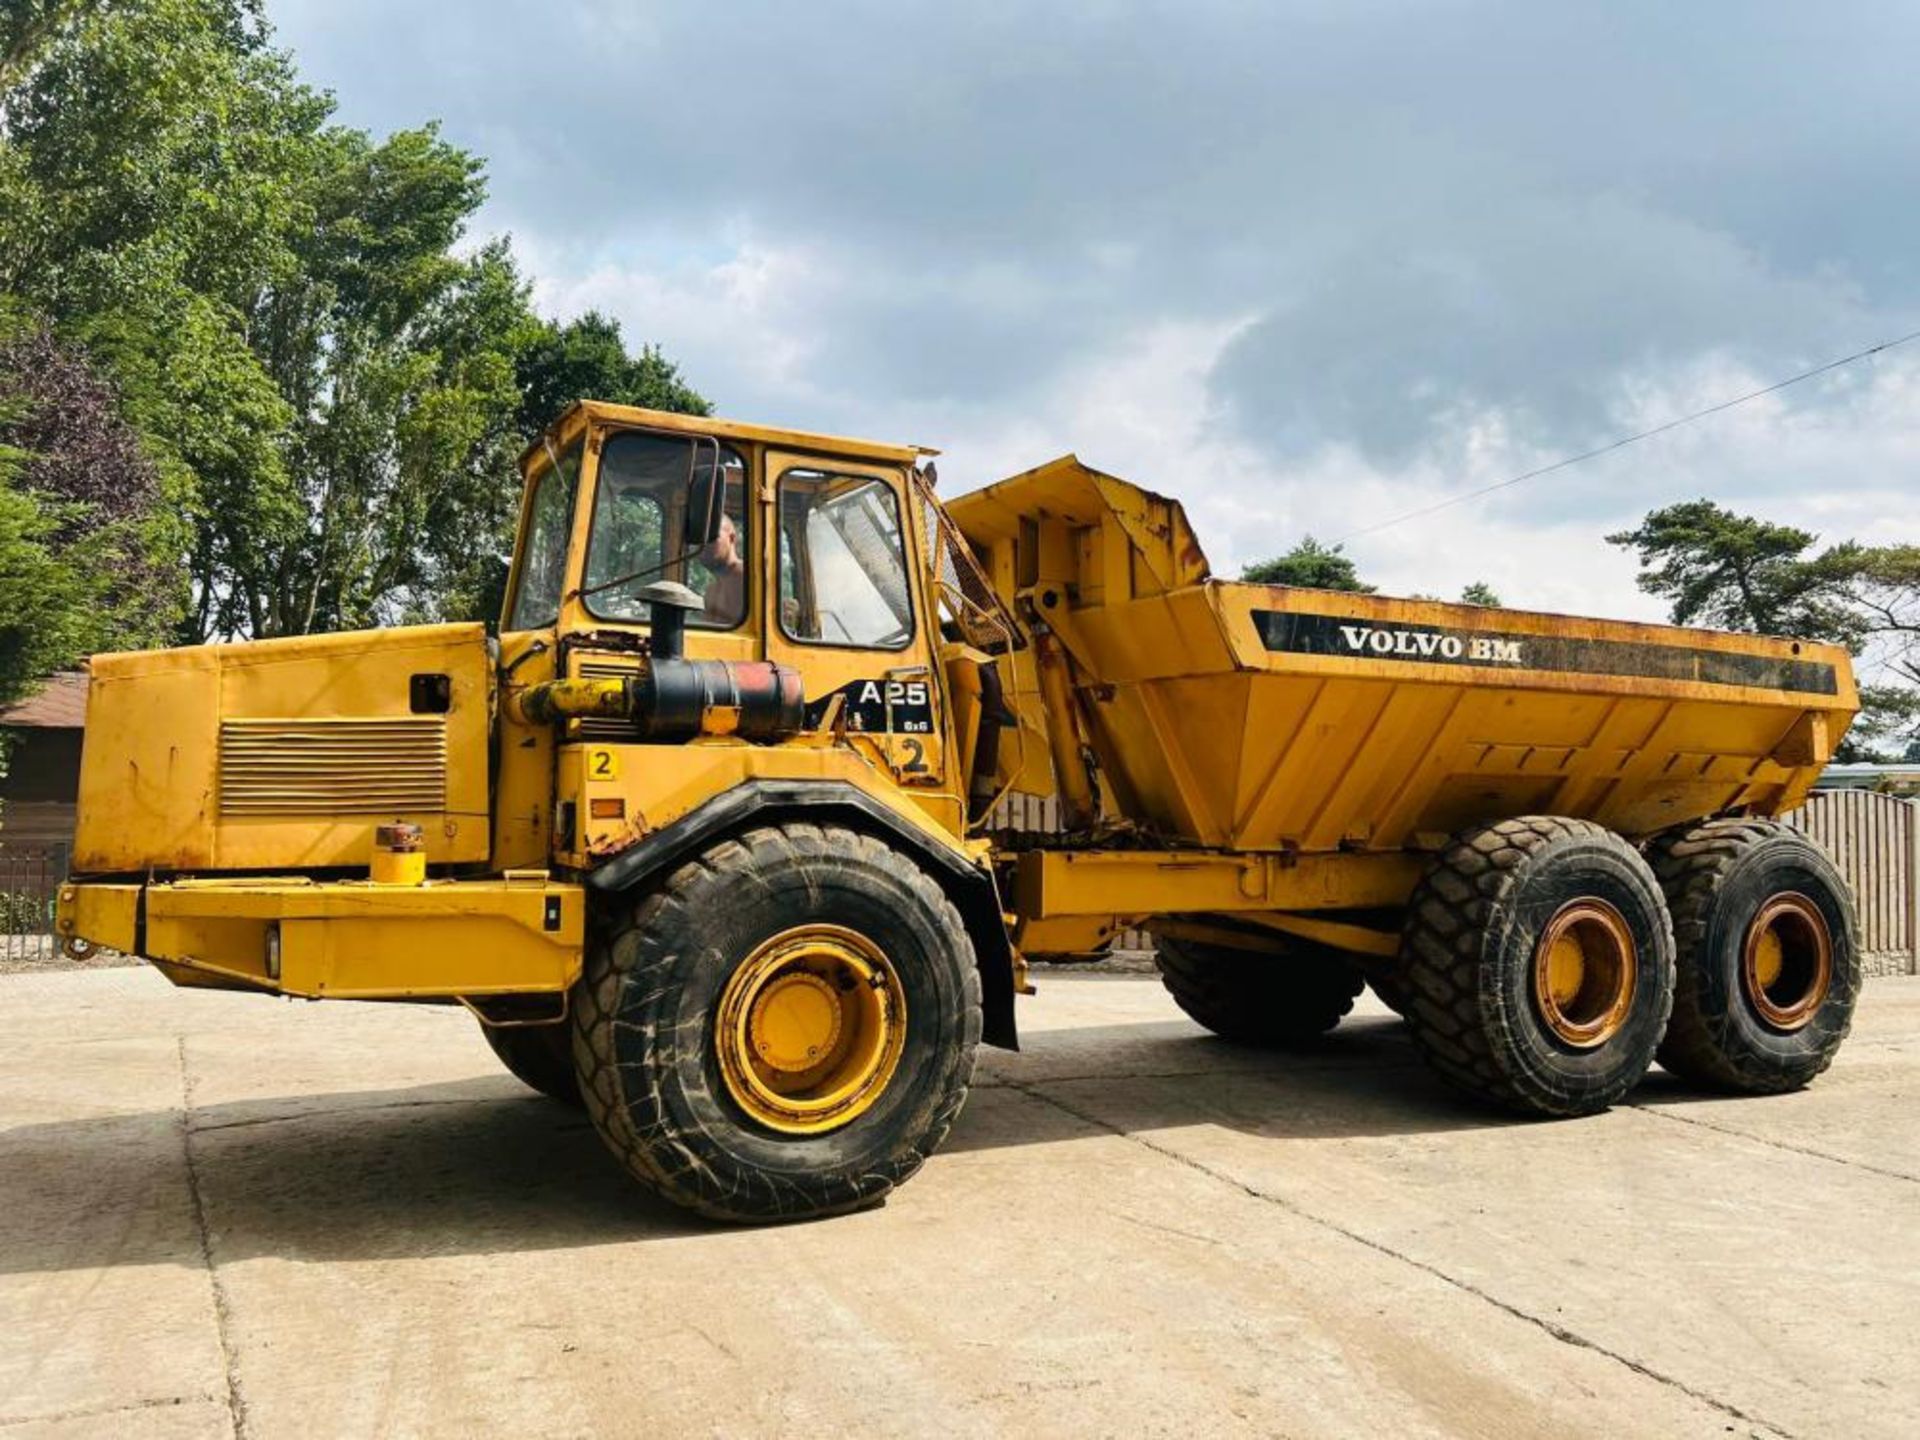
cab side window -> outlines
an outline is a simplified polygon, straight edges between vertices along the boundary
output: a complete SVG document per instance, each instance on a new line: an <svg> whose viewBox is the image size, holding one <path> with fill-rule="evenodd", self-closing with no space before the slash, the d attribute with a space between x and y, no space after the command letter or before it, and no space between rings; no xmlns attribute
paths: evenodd
<svg viewBox="0 0 1920 1440"><path fill-rule="evenodd" d="M841 647L896 650L905 648L913 638L913 616L898 502L893 488L877 477L792 468L781 476L778 489L780 526L779 619L783 632L794 640Z"/></svg>

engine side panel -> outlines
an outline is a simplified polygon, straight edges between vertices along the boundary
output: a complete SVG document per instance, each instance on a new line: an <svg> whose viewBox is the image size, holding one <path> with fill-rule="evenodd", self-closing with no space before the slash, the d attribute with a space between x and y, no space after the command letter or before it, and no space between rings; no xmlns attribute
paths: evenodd
<svg viewBox="0 0 1920 1440"><path fill-rule="evenodd" d="M404 820L424 827L429 864L485 861L489 852L488 796L489 666L483 626L441 625L94 657L83 753L74 867L80 874L357 867L366 865L374 825Z"/></svg>

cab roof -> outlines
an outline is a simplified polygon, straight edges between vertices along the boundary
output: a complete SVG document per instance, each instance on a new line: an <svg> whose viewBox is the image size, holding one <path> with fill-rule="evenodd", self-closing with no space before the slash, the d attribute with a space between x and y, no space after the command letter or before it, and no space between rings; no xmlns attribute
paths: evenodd
<svg viewBox="0 0 1920 1440"><path fill-rule="evenodd" d="M596 401L576 401L560 414L522 456L523 463L538 451L543 440L558 440L581 422L633 426L838 455L850 458L912 464L918 457L938 455L939 451L923 446L905 445L628 406Z"/></svg>

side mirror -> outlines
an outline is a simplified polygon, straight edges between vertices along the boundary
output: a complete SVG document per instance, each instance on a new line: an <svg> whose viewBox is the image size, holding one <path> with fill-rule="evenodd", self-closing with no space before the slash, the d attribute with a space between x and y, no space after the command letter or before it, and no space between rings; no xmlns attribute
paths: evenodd
<svg viewBox="0 0 1920 1440"><path fill-rule="evenodd" d="M717 442L707 441L711 448L710 457L703 462L700 452L703 445L696 441L688 492L685 534L685 547L690 550L700 550L711 544L719 535L724 514L725 481Z"/></svg>

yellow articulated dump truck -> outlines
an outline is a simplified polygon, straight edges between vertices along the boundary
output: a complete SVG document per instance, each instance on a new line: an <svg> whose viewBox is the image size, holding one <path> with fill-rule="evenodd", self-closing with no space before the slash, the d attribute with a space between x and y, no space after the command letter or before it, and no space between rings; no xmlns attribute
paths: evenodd
<svg viewBox="0 0 1920 1440"><path fill-rule="evenodd" d="M1480 1101L1529 1115L1585 1115L1622 1098L1655 1059L1695 1081L1750 1093L1794 1089L1824 1070L1847 1030L1860 981L1853 903L1829 859L1775 817L1799 803L1858 708L1847 655L1814 643L1214 580L1180 505L1066 458L943 504L921 449L588 403L571 407L525 456L522 515L500 631L454 624L99 656L92 663L78 834L57 923L67 938L143 956L180 986L466 1006L507 1068L541 1092L583 1106L620 1164L667 1199L726 1220L822 1215L870 1204L916 1171L960 1112L980 1043L1011 1047L1030 960L1096 956L1127 928L1151 932L1172 998L1200 1024L1237 1042L1285 1045L1330 1030L1370 982L1441 1076ZM1042 835L996 828L1010 794L1057 796L1062 826Z"/></svg>

